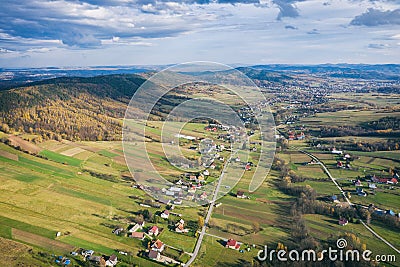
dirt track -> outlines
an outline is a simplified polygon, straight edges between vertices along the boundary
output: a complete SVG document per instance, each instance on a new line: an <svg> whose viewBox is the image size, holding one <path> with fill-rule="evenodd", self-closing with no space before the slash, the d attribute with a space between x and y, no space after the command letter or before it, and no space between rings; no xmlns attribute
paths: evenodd
<svg viewBox="0 0 400 267"><path fill-rule="evenodd" d="M34 144L30 143L31 142L26 141L21 138L20 137L11 135L8 139L10 140L12 146L16 147L20 146L22 150L30 152L36 154L38 154L42 149Z"/></svg>
<svg viewBox="0 0 400 267"><path fill-rule="evenodd" d="M18 155L10 153L6 151L2 150L0 150L0 156L13 160L18 161Z"/></svg>
<svg viewBox="0 0 400 267"><path fill-rule="evenodd" d="M49 250L52 250L60 252L67 253L73 250L74 248L72 245L66 244L59 241L44 237L34 234L17 229L13 228L12 231L12 235L14 239L22 241L36 246L45 248Z"/></svg>

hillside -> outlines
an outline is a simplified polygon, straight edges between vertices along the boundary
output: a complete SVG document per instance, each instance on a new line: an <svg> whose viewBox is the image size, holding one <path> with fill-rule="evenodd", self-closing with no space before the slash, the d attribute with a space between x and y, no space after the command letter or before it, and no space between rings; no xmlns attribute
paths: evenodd
<svg viewBox="0 0 400 267"><path fill-rule="evenodd" d="M151 73L146 73L141 76L132 74L100 76L83 78L73 77L65 77L50 79L32 83L26 86L19 87L4 91L0 91L0 130L7 133L27 133L34 134L33 141L39 143L46 139L81 141L121 140L122 126L127 105L136 91ZM195 95L201 96L212 91L214 95L228 97L223 87L215 86L210 87L205 84L197 82L193 83L188 82L169 90L165 89L163 85L154 85L152 94L162 95L151 111L150 120L162 120L170 113L173 108L186 101ZM134 104L132 111L134 116L141 113L144 104L149 101L144 100ZM231 104L238 104L237 99ZM181 78L186 75L177 74Z"/></svg>
<svg viewBox="0 0 400 267"><path fill-rule="evenodd" d="M117 140L121 138L122 118L130 98L145 79L137 75L111 75L86 78L59 78L47 80L0 92L0 107L1 127L3 131L8 132L16 131L39 134L37 141L43 138L48 139L91 140Z"/></svg>

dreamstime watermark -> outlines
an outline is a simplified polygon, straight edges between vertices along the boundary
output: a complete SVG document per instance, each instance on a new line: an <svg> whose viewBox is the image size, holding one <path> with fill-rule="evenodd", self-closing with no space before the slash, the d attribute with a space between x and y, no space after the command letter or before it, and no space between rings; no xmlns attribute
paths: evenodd
<svg viewBox="0 0 400 267"><path fill-rule="evenodd" d="M263 261L271 261L277 260L283 262L291 261L294 262L304 261L305 262L314 262L329 261L333 262L337 261L346 262L352 261L353 262L365 261L370 262L370 261L383 262L396 262L396 255L371 255L374 253L370 250L361 251L354 249L346 249L347 245L348 245L346 239L341 238L336 241L336 248L329 247L319 252L311 249L299 251L297 250L269 250L267 246L264 246L264 249L259 251L257 255L258 260Z"/></svg>
<svg viewBox="0 0 400 267"><path fill-rule="evenodd" d="M176 203L187 206L195 206L213 202L227 194L251 168L248 190L253 193L264 181L272 164L276 147L274 119L265 96L249 77L236 69L222 64L209 62L191 62L170 67L155 74L149 78L137 89L130 102L125 113L123 129L123 149L128 168L137 184L153 198L163 203ZM208 129L219 134L205 134L204 123L201 129L184 129L189 122L209 121ZM186 177L180 176L181 181L177 184L177 171L182 174L186 173ZM198 152L195 156L187 156L192 148ZM207 176L212 172L214 177L207 180ZM214 168L218 168L219 172L216 178ZM169 162L170 166L166 166L165 159ZM259 158L253 157L255 152ZM256 134L257 138L251 137Z"/></svg>

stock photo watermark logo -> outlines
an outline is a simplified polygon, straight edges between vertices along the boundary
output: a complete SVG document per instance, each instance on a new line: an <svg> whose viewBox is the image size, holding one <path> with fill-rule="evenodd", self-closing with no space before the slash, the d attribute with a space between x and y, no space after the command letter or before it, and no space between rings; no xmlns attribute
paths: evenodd
<svg viewBox="0 0 400 267"><path fill-rule="evenodd" d="M225 65L207 62L193 62L173 66L154 74L144 82L134 94L126 110L123 126L123 150L128 167L136 183L152 197L162 203L176 203L187 206L195 206L211 203L225 195L235 186L247 171L251 169L252 177L248 180L248 191L253 192L261 185L269 172L275 153L275 123L266 98L252 80L241 72ZM204 129L185 128L188 124L201 121ZM189 147L183 147L183 144L194 148L198 153L195 158L187 156ZM218 177L207 179L208 175L217 165L219 172ZM205 128L219 133L212 135L206 135ZM250 140L256 133L258 138ZM164 166L167 159L169 166Z"/></svg>
<svg viewBox="0 0 400 267"><path fill-rule="evenodd" d="M371 255L374 253L372 251L367 249L362 251L355 249L346 249L348 246L347 239L341 238L336 241L336 247L332 248L330 245L328 248L318 252L312 249L304 250L300 251L295 249L290 251L284 250L269 250L267 246L264 246L264 249L259 251L257 255L258 260L263 261L267 261L272 262L276 260L282 262L314 262L329 261L333 262L337 261L344 262L356 262L365 261L369 262L373 261L380 262L396 262L396 255Z"/></svg>

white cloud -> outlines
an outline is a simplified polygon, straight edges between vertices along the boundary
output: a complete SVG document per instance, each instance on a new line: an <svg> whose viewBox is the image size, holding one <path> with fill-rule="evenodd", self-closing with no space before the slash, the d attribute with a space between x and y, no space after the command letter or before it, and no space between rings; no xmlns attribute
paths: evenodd
<svg viewBox="0 0 400 267"><path fill-rule="evenodd" d="M315 0L296 1L292 0L264 0L255 2L251 0L239 0L222 4L222 0L202 5L194 1L164 0L115 0L111 1L99 0L74 1L60 0L53 1L41 0L23 2L19 1L7 3L0 12L0 47L17 53L0 53L0 64L72 65L78 63L83 65L106 64L162 64L193 60L215 60L227 63L237 62L252 63L318 63L343 61L352 62L398 62L400 53L398 44L400 29L399 25L378 25L374 27L365 27L351 26L350 22L371 8L382 10L394 10L400 7L395 1L347 0L329 0L328 4ZM383 54L377 50L382 44L387 54ZM107 57L101 56L106 53Z"/></svg>
<svg viewBox="0 0 400 267"><path fill-rule="evenodd" d="M0 53L11 53L15 51L13 51L8 49L2 48L0 48Z"/></svg>
<svg viewBox="0 0 400 267"><path fill-rule="evenodd" d="M352 25L363 26L369 26L390 25L400 25L400 9L390 10L380 10L372 8L369 8L366 12L360 15L355 17L351 22Z"/></svg>

